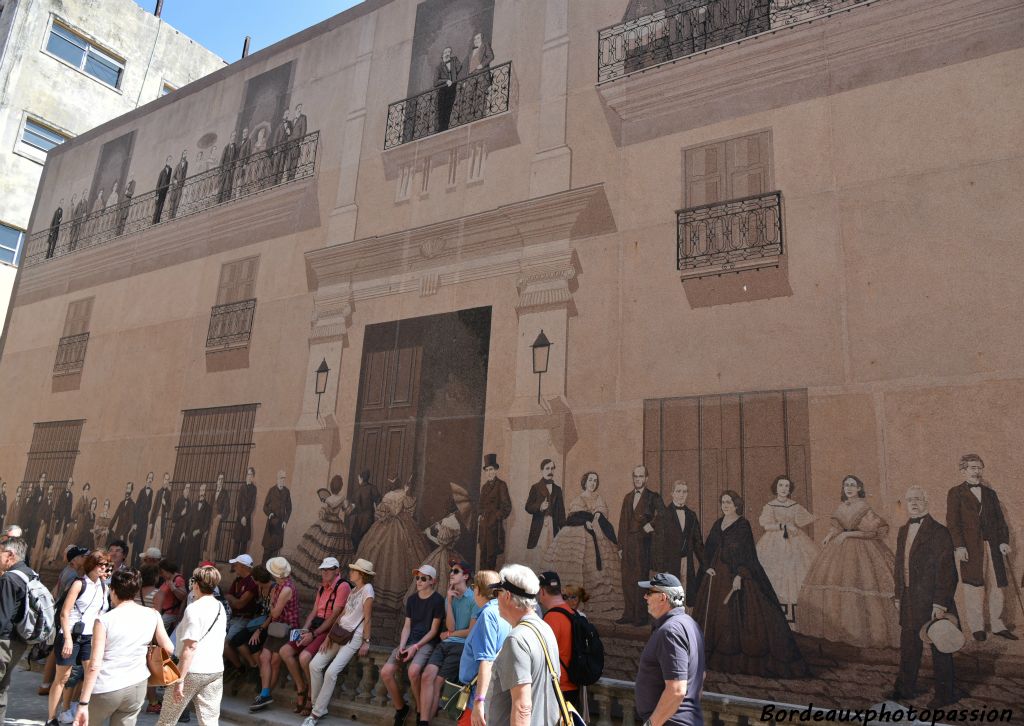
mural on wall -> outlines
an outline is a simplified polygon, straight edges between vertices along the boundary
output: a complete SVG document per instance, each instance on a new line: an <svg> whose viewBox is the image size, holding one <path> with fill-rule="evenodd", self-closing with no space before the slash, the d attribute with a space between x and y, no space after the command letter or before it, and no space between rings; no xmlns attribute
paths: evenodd
<svg viewBox="0 0 1024 726"><path fill-rule="evenodd" d="M234 133L244 146L246 136L252 140L251 144L274 145L272 140L276 137L286 136L284 120L290 126L290 99L294 73L294 60L281 65L246 80L242 101L235 124ZM248 134L242 134L247 128Z"/></svg>
<svg viewBox="0 0 1024 726"><path fill-rule="evenodd" d="M438 86L440 81L457 80L478 69L476 66L487 65L494 56L490 50L494 12L494 0L427 0L417 5L407 96L412 96ZM474 57L479 59L475 67L472 62ZM474 45L474 36L481 36Z"/></svg>
<svg viewBox="0 0 1024 726"><path fill-rule="evenodd" d="M126 185L134 146L135 134L134 130L103 144L101 148L85 207L87 213L98 212L108 208L115 209Z"/></svg>

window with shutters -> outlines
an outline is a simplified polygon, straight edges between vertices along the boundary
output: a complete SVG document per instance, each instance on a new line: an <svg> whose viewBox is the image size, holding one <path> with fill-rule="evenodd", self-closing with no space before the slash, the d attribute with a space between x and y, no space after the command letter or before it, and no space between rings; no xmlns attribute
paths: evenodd
<svg viewBox="0 0 1024 726"><path fill-rule="evenodd" d="M90 297L69 303L62 336L59 341L53 372L55 376L69 375L81 373L83 368L90 334L89 329L94 298Z"/></svg>
<svg viewBox="0 0 1024 726"><path fill-rule="evenodd" d="M778 265L782 252L781 193L774 189L770 131L760 132L687 149L683 151L684 208L677 213L677 266L683 278L725 273Z"/></svg>
<svg viewBox="0 0 1024 726"><path fill-rule="evenodd" d="M259 256L228 262L222 266L216 302L212 308L206 348L208 352L224 350L247 346L251 336L256 304L255 287Z"/></svg>

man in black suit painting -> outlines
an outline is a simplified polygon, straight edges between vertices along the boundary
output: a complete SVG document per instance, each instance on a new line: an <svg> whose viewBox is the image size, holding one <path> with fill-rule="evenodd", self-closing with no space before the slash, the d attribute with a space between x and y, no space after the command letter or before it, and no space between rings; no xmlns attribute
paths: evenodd
<svg viewBox="0 0 1024 726"><path fill-rule="evenodd" d="M656 493L646 488L649 473L645 465L637 465L632 472L633 489L624 498L620 512L618 535L622 559L621 573L624 607L623 616L615 622L623 625L627 624L644 625L649 621L644 596L645 592L639 588L638 581L649 579L653 569L652 546L659 513L663 508L663 503Z"/></svg>
<svg viewBox="0 0 1024 726"><path fill-rule="evenodd" d="M909 519L898 531L894 571L896 605L898 610L901 628L900 649L900 668L892 698L897 701L912 699L918 695L917 682L923 647L920 630L930 621L947 613L957 616L954 598L957 576L953 553L953 543L949 530L929 516L927 495L921 487L910 487L904 500ZM931 708L942 707L956 702L966 694L957 690L954 683L954 668L952 654L942 652L932 644L931 651L935 683L934 696L929 704Z"/></svg>
<svg viewBox="0 0 1024 726"><path fill-rule="evenodd" d="M531 487L525 507L527 513L531 514L532 518L527 545L527 550L537 550L534 564L539 565L551 542L565 523L565 513L563 489L554 482L556 466L552 460L545 459L540 463L542 478Z"/></svg>
<svg viewBox="0 0 1024 726"><path fill-rule="evenodd" d="M695 585L697 573L705 569L703 563L704 548L701 529L697 514L686 505L688 497L688 486L683 480L676 480L673 485L671 501L666 504L660 535L655 542L655 568L660 571L669 572L679 578L686 590L687 602L693 604L695 595Z"/></svg>
<svg viewBox="0 0 1024 726"><path fill-rule="evenodd" d="M445 131L449 126L456 93L456 84L460 77L462 68L459 60L452 52L451 47L446 47L442 53L442 58L436 69L436 73L434 85L437 90L437 106L438 112L437 131Z"/></svg>

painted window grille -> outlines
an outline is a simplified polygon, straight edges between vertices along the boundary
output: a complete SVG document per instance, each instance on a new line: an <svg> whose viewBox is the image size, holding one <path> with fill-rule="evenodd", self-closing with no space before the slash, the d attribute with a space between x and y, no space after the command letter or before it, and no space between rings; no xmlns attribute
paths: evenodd
<svg viewBox="0 0 1024 726"><path fill-rule="evenodd" d="M719 500L725 489L736 491L745 501L745 518L755 521L766 503L775 496L769 488L776 476L786 474L792 478L795 498L808 510L812 510L810 479L810 441L807 391L800 389L645 400L644 408L644 462L648 469L651 482L660 482L662 499L670 501L674 482L681 480L689 485L689 506L697 512L705 535L720 515Z"/></svg>
<svg viewBox="0 0 1024 726"><path fill-rule="evenodd" d="M55 376L78 374L82 371L88 346L90 321L94 298L91 297L69 303L63 333L58 345L53 372Z"/></svg>
<svg viewBox="0 0 1024 726"><path fill-rule="evenodd" d="M26 117L20 142L45 153L66 141L68 137L30 117Z"/></svg>
<svg viewBox="0 0 1024 726"><path fill-rule="evenodd" d="M200 495L200 486L205 485L203 496L212 509L210 521L218 524L202 534L202 541L194 545L204 558L211 556L217 561L225 561L241 552L249 551L249 542L236 541L242 506L239 497L254 446L253 433L258 403L240 405L184 410L171 485L171 521L182 512L173 510L184 503L183 496L192 507ZM180 544L171 542L172 531L167 531L159 545L164 552L180 552ZM215 496L217 475L223 472L225 479L224 493L219 503ZM253 534L251 510L245 527ZM257 501L254 507L257 511L263 502ZM197 563L181 563L187 567Z"/></svg>
<svg viewBox="0 0 1024 726"><path fill-rule="evenodd" d="M17 265L19 260L21 248L24 238L24 231L0 222L0 262L12 265Z"/></svg>
<svg viewBox="0 0 1024 726"><path fill-rule="evenodd" d="M22 510L19 515L29 527L43 516L42 512L25 511L25 507L30 505L32 501L26 491L38 487L41 476L46 474L46 484L63 485L72 476L79 449L80 439L85 420L64 420L35 423L24 475L22 480L23 498ZM44 501L46 492L42 491L40 499Z"/></svg>
<svg viewBox="0 0 1024 726"><path fill-rule="evenodd" d="M98 47L76 32L54 20L52 24L46 46L48 52L81 71L114 88L119 88L124 72L124 60Z"/></svg>
<svg viewBox="0 0 1024 726"><path fill-rule="evenodd" d="M256 304L255 286L259 257L255 256L223 264L222 267L216 304L212 307L206 347L208 351L223 350L247 346L251 336Z"/></svg>

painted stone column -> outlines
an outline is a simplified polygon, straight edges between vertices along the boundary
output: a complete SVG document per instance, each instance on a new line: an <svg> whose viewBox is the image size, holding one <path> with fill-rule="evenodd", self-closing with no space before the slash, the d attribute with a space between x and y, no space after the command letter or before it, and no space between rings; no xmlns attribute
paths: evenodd
<svg viewBox="0 0 1024 726"><path fill-rule="evenodd" d="M568 320L574 310L572 295L579 268L575 254L568 241L543 246L523 259L517 285L519 297L516 307L519 321L515 358L516 370L514 401L509 412L510 442L508 479L516 512L514 530L508 538L505 562L522 562L540 572L544 564L544 543L531 551L526 548L532 517L524 508L530 487L540 479L540 461L550 458L556 465L555 482L562 487L565 506L573 494L572 489L565 486L564 461L576 438L572 414L566 399ZM542 329L551 343L548 370L540 376L540 400L538 404L538 375L533 372L533 352L531 346Z"/></svg>
<svg viewBox="0 0 1024 726"><path fill-rule="evenodd" d="M306 492L327 486L330 473L330 465L339 447L339 432L335 415L339 392L343 353L346 346L348 327L353 308L351 289L349 285L337 285L314 291L314 304L309 341L309 355L306 367L306 379L302 394L302 410L295 427L296 441L295 470L290 478ZM317 414L316 370L325 360L330 370L325 391L319 400L319 418ZM294 546L298 543L288 537L285 546Z"/></svg>

